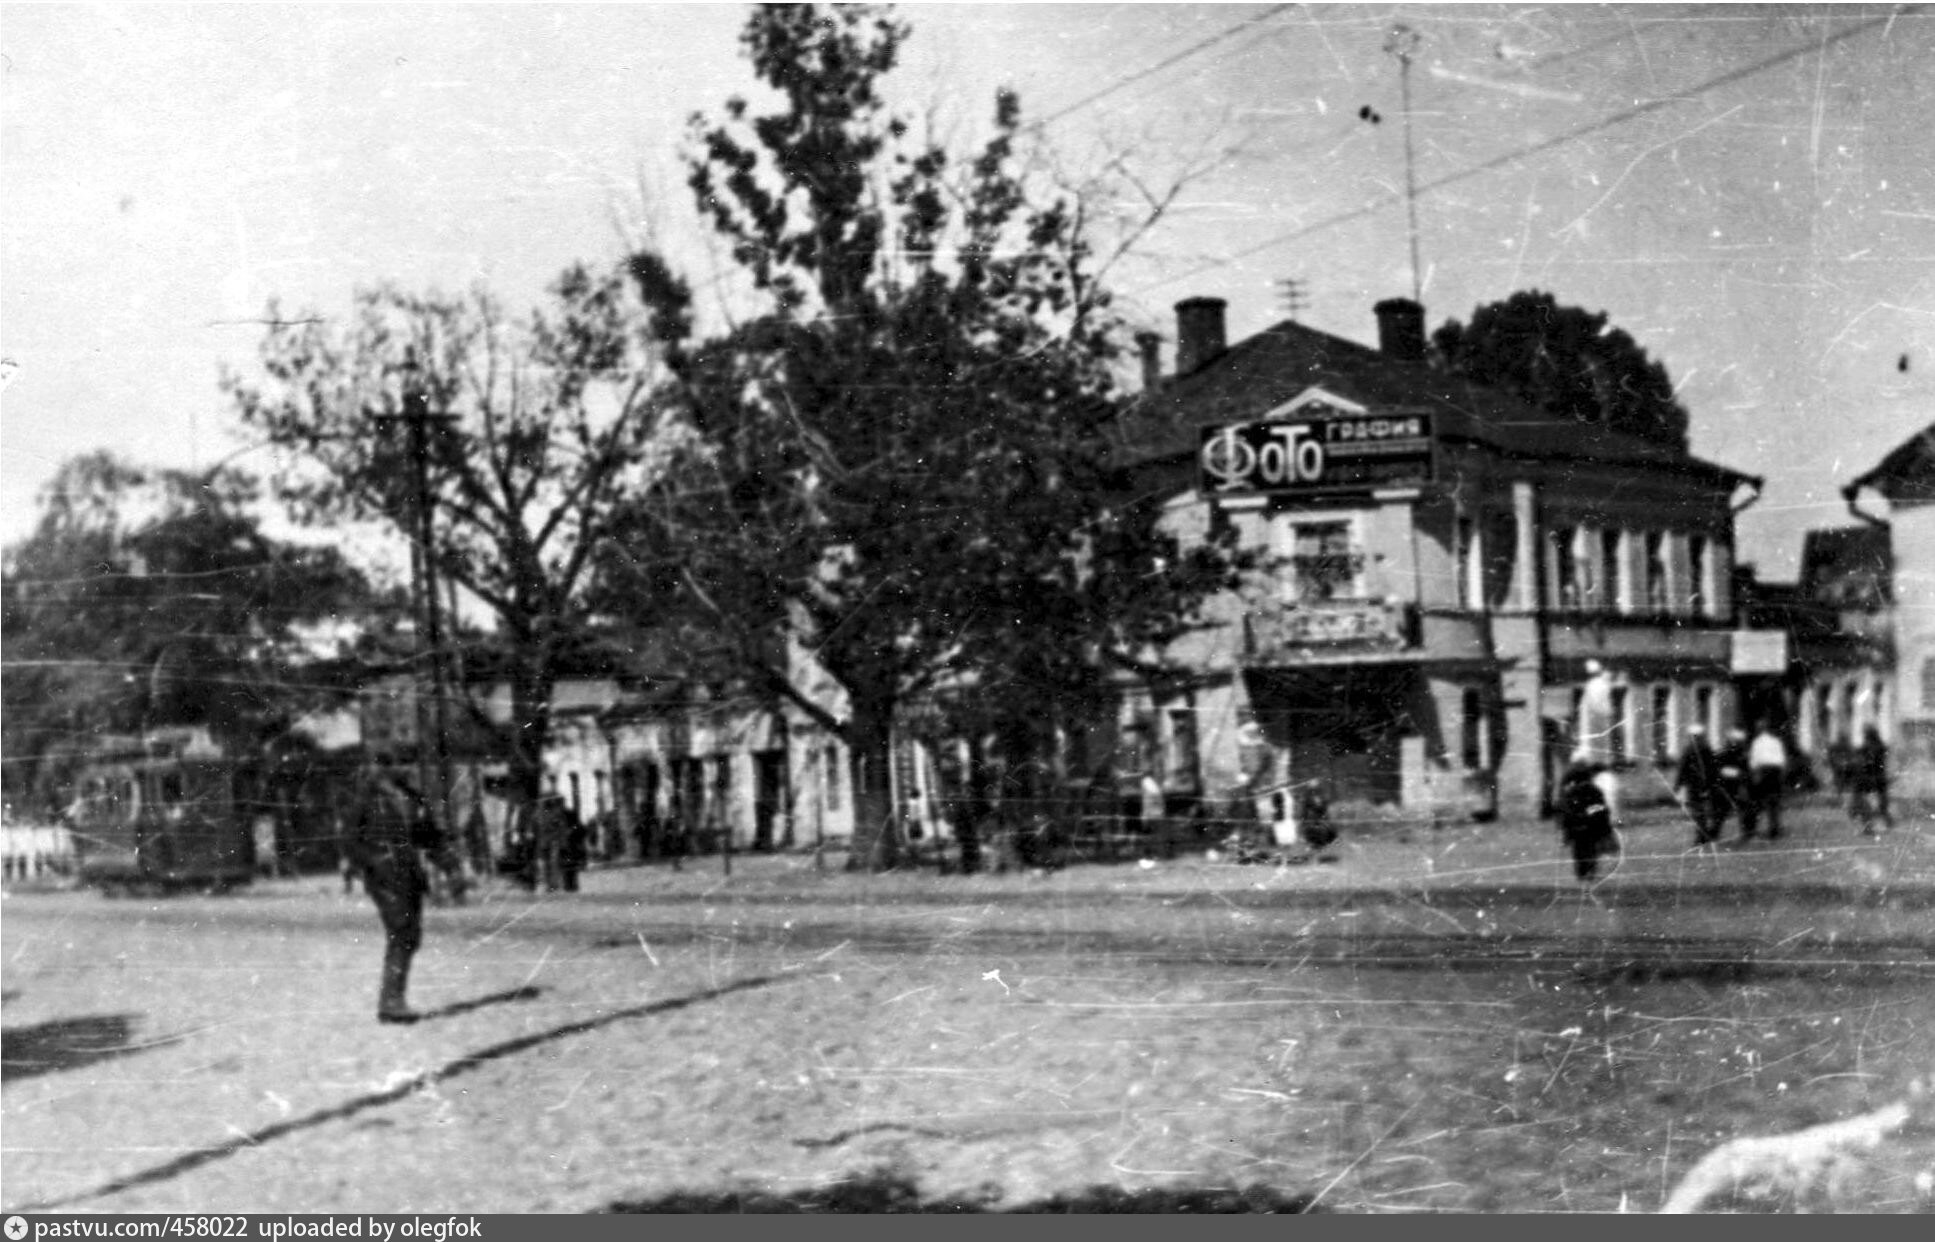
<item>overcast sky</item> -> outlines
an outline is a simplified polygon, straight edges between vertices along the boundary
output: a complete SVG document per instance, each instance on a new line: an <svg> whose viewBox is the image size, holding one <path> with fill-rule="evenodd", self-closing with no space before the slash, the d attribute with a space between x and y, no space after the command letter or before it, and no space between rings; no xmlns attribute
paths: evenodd
<svg viewBox="0 0 1935 1242"><path fill-rule="evenodd" d="M1123 305L1168 331L1175 300L1201 293L1229 299L1232 340L1285 317L1282 281L1300 281L1303 322L1370 343L1373 301L1411 291L1400 62L1384 48L1394 22L1418 34L1410 75L1423 296L1431 326L1527 286L1610 315L1669 368L1692 415L1695 453L1768 479L1765 497L1741 519L1742 555L1773 577L1792 576L1802 529L1848 522L1838 488L1935 416L1935 14L1905 6L1517 5L905 5L914 34L895 94L907 109L966 139L982 125L996 84L1013 84L1071 172L1119 158L1148 186L1191 177L1170 214L1113 273ZM736 44L740 5L7 5L0 12L0 352L16 366L0 407L0 540L26 533L39 487L67 456L106 445L144 463L207 466L229 454L258 469L216 387L219 366L248 367L267 300L337 315L355 288L384 280L454 291L483 280L512 305L528 305L569 261L609 262L646 219L695 275L710 264L676 168L687 116L752 86Z"/></svg>

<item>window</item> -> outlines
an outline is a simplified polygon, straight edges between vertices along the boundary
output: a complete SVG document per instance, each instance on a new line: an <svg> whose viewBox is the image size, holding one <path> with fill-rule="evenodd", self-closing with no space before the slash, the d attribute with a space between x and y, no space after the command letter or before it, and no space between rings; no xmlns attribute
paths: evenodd
<svg viewBox="0 0 1935 1242"><path fill-rule="evenodd" d="M1481 770L1484 766L1484 749L1482 732L1484 725L1483 698L1482 693L1478 688L1468 688L1463 691L1462 718L1461 759L1464 767L1469 770Z"/></svg>
<svg viewBox="0 0 1935 1242"><path fill-rule="evenodd" d="M1167 714L1168 724L1163 778L1166 789L1193 789L1197 784L1198 761L1198 744L1194 710L1186 707L1170 709Z"/></svg>
<svg viewBox="0 0 1935 1242"><path fill-rule="evenodd" d="M1617 686L1612 689L1611 717L1609 724L1609 752L1614 764L1625 762L1629 753L1627 733L1628 723L1628 692L1626 688Z"/></svg>
<svg viewBox="0 0 1935 1242"><path fill-rule="evenodd" d="M1665 555L1665 538L1662 532L1652 531L1644 535L1645 569L1645 610L1654 615L1661 615L1669 612L1671 607L1667 583L1668 579Z"/></svg>
<svg viewBox="0 0 1935 1242"><path fill-rule="evenodd" d="M830 745L823 748L822 753L823 778L826 809L834 811L840 810L842 801L842 786L838 748Z"/></svg>
<svg viewBox="0 0 1935 1242"><path fill-rule="evenodd" d="M1591 527L1582 527L1577 530L1573 548L1572 562L1574 573L1574 585L1577 602L1576 607L1587 609L1602 607L1596 581L1599 570L1599 554L1600 542L1598 532Z"/></svg>
<svg viewBox="0 0 1935 1242"><path fill-rule="evenodd" d="M1717 735L1717 723L1714 718L1714 691L1712 687L1703 685L1695 689L1695 710L1694 719L1708 729L1710 735Z"/></svg>
<svg viewBox="0 0 1935 1242"><path fill-rule="evenodd" d="M1691 535L1688 540L1689 597L1689 610L1698 616L1707 614L1712 604L1712 594L1708 579L1710 564L1708 541L1704 535Z"/></svg>
<svg viewBox="0 0 1935 1242"><path fill-rule="evenodd" d="M1551 533L1553 569L1554 600L1559 608L1571 610L1582 606L1577 584L1577 574L1573 549L1577 531L1571 527L1557 527Z"/></svg>
<svg viewBox="0 0 1935 1242"><path fill-rule="evenodd" d="M1671 759L1674 732L1672 716L1673 689L1669 683L1653 686L1651 693L1651 754L1656 761L1665 762Z"/></svg>
<svg viewBox="0 0 1935 1242"><path fill-rule="evenodd" d="M1358 595L1358 580L1364 568L1363 552L1352 545L1350 523L1346 521L1317 523L1301 523L1294 527L1292 556L1297 598L1301 602L1318 602Z"/></svg>
<svg viewBox="0 0 1935 1242"><path fill-rule="evenodd" d="M1483 569L1481 541L1477 521L1468 517L1459 517L1455 524L1454 569L1456 605L1465 609L1478 610L1483 608Z"/></svg>
<svg viewBox="0 0 1935 1242"><path fill-rule="evenodd" d="M1599 603L1602 609L1624 611L1626 602L1622 597L1624 586L1624 577L1621 571L1622 532L1609 529L1601 532L1601 559L1603 566L1602 580L1603 588Z"/></svg>

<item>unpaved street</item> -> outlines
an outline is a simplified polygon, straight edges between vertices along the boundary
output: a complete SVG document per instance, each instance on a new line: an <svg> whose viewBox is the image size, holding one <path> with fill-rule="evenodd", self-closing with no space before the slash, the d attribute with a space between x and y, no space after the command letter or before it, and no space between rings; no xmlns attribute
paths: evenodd
<svg viewBox="0 0 1935 1242"><path fill-rule="evenodd" d="M1783 1131L1871 1107L1935 1064L1935 835L1910 828L1874 843L1856 840L1825 806L1801 813L1791 842L1713 856L1685 855L1682 826L1657 817L1629 833L1626 863L1594 900L1581 900L1544 825L1359 835L1333 866L1244 867L1198 859L977 878L850 876L797 857L700 861L682 873L642 868L593 872L582 895L533 897L497 888L464 909L434 909L412 996L434 1019L402 1029L371 1021L380 945L373 911L329 878L269 881L232 895L110 900L89 892L13 892L4 903L4 1207L118 1211L557 1211L727 1205L730 1191L809 1197L845 1180L892 1177L922 1202L1024 1207L1087 1192L1247 1188L1339 1210L1649 1210L1701 1152L1733 1134ZM1928 1210L1915 1178L1935 1165L1930 1135L1914 1129L1855 1171L1842 1193L1869 1210Z"/></svg>

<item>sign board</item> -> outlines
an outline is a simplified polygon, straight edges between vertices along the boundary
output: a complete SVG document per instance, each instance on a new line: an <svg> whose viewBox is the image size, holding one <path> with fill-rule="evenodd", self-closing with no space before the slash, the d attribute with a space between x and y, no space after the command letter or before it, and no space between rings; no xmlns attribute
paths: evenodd
<svg viewBox="0 0 1935 1242"><path fill-rule="evenodd" d="M1788 634L1782 630L1739 630L1732 633L1732 658L1731 671L1737 675L1784 675L1788 668Z"/></svg>
<svg viewBox="0 0 1935 1242"><path fill-rule="evenodd" d="M1317 404L1301 408L1294 418L1204 428L1198 456L1202 491L1211 496L1254 494L1305 495L1417 486L1433 479L1432 417L1426 413L1348 413Z"/></svg>

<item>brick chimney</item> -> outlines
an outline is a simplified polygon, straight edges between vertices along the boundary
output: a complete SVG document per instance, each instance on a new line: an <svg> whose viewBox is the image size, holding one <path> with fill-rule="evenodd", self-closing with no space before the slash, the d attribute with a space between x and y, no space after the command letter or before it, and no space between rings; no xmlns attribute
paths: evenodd
<svg viewBox="0 0 1935 1242"><path fill-rule="evenodd" d="M1426 338L1424 326L1424 308L1417 302L1404 298L1390 298L1374 305L1379 327L1379 345L1381 352L1392 358L1409 361L1422 361L1426 355Z"/></svg>
<svg viewBox="0 0 1935 1242"><path fill-rule="evenodd" d="M1154 331L1137 332L1135 338L1140 359L1142 388L1144 392L1152 392L1161 385L1160 352L1162 337Z"/></svg>
<svg viewBox="0 0 1935 1242"><path fill-rule="evenodd" d="M1226 349L1225 312L1227 304L1224 299L1209 297L1193 297L1176 303L1177 326L1176 373L1180 377L1189 374L1222 353Z"/></svg>

